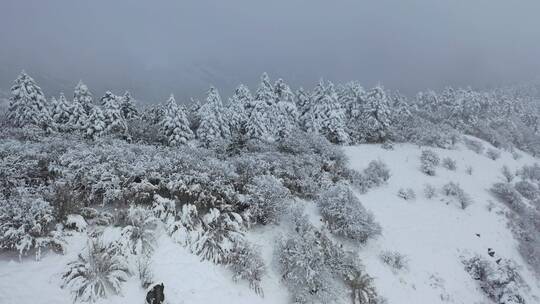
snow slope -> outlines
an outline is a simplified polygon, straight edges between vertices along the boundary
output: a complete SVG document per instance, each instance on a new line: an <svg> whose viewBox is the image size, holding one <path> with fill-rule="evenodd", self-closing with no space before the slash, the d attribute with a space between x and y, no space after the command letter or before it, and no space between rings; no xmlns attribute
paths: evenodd
<svg viewBox="0 0 540 304"><path fill-rule="evenodd" d="M509 152L502 152L501 158L495 161L460 146L453 150L431 149L437 152L441 158L448 156L457 161L457 170L453 172L438 166L436 176L427 176L419 170L421 148L409 144L395 145L394 150L386 150L377 145L364 145L344 148L352 168L362 170L372 159L380 159L388 165L391 171L391 177L388 184L358 196L366 208L372 211L383 229L383 235L359 249L360 256L366 266L367 272L375 278L375 284L379 292L388 299L388 304L489 303L475 283L463 269L459 256L478 253L488 258L487 251L491 247L496 253L495 258L510 258L522 266L521 273L530 286L528 303L539 303L540 285L517 252L515 240L506 225L506 219L503 213L505 207L491 196L487 190L495 182L500 180L500 169L504 164L515 170L523 165L533 163L537 160L523 153L520 159L514 160ZM259 297L243 282L233 283L231 275L225 267L201 260L163 234L158 240L158 247L152 259L153 272L156 279L164 282L166 298L170 304L193 303L288 303L288 290L280 283L272 262L272 251L276 238L286 229L274 226L257 228L249 233L249 239L260 246L268 268L268 274L263 281L264 297ZM43 303L72 303L69 293L61 288L60 274L66 264L75 257L84 245L84 233L75 233L69 239L69 246L66 255L47 254L38 262L26 257L21 264L15 256L0 256L0 303L38 304ZM427 199L423 193L423 184L430 183L439 189L449 181L458 182L471 197L474 203L463 211L457 203L439 193L435 198ZM124 284L123 295L105 299L100 303L144 303L145 292L140 287L136 278L132 278ZM379 260L379 253L384 250L394 250L406 255L410 263L407 271L394 272ZM416 193L416 199L407 201L396 196L399 189L411 187ZM307 210L315 222L319 222L316 208L312 204ZM345 294L339 302L348 303L349 298ZM467 174L466 166L473 167L472 175Z"/></svg>

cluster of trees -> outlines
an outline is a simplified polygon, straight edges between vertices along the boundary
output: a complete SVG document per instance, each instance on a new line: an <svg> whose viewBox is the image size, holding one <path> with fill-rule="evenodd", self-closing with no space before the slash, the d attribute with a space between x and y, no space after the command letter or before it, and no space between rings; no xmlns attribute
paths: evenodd
<svg viewBox="0 0 540 304"><path fill-rule="evenodd" d="M81 81L76 88L71 102L64 95L47 101L42 91L32 78L23 72L15 81L7 114L8 121L12 126L36 125L48 131L81 132L87 137L94 138L106 134L115 134L129 139L159 142L173 146L184 145L195 139L200 145L208 147L223 141L236 142L248 139L271 141L282 139L300 130L322 135L332 142L339 144L353 144L369 142L406 141L447 148L458 140L457 132L472 134L504 148L515 146L534 153L540 151L538 105L533 98L518 95L512 90L501 89L488 92L480 92L469 89L446 89L439 93L432 91L422 92L410 100L396 92L390 92L379 86L366 90L357 81L338 86L322 80L310 91L300 88L294 92L281 78L272 83L267 74L262 75L260 84L253 95L245 85L240 85L224 104L217 89L212 87L207 92L205 102L193 101L190 105L178 104L172 95L166 103L149 106L139 111L128 91L121 97L108 92L96 103L87 87Z"/></svg>

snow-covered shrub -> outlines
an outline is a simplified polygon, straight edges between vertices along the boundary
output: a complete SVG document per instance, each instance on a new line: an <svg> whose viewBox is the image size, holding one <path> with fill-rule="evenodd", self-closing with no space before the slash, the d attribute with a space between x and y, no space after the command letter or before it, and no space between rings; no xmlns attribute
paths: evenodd
<svg viewBox="0 0 540 304"><path fill-rule="evenodd" d="M392 142L390 141L385 141L381 146L382 149L387 150L394 150L394 146Z"/></svg>
<svg viewBox="0 0 540 304"><path fill-rule="evenodd" d="M252 217L254 222L260 223L264 225L273 223L277 224L281 216L285 213L287 205L286 206L287 201L290 197L290 193L288 189L284 187L278 179L271 175L262 175L254 178L252 182L246 186L247 202L250 217Z"/></svg>
<svg viewBox="0 0 540 304"><path fill-rule="evenodd" d="M253 289L258 294L262 296L264 293L261 284L262 278L266 272L266 267L260 253L256 248L245 241L236 243L228 259L228 267L233 273L233 280L235 281L244 280L248 282L251 289Z"/></svg>
<svg viewBox="0 0 540 304"><path fill-rule="evenodd" d="M406 270L408 269L408 260L406 256L396 251L382 251L379 256L382 262L392 268L393 271Z"/></svg>
<svg viewBox="0 0 540 304"><path fill-rule="evenodd" d="M67 264L68 270L61 276L64 282L62 287L70 289L73 295L75 300L86 302L94 302L101 298L105 298L113 294L119 294L121 291L121 284L127 280L129 273L127 264L124 258L116 251L114 247L105 245L99 238L89 238L86 247L82 253L78 255L78 259Z"/></svg>
<svg viewBox="0 0 540 304"><path fill-rule="evenodd" d="M61 231L57 231L55 226L56 222L53 213L53 209L50 204L38 195L32 194L20 188L17 194L8 198L0 198L0 250L14 250L18 251L20 257L32 250L36 250L36 259L40 259L42 248L51 248L56 251L64 252L65 243Z"/></svg>
<svg viewBox="0 0 540 304"><path fill-rule="evenodd" d="M425 184L424 187L424 194L426 198L430 199L436 196L436 189L433 185L429 184Z"/></svg>
<svg viewBox="0 0 540 304"><path fill-rule="evenodd" d="M473 167L471 166L467 166L466 171L466 172L468 175L472 175L473 171Z"/></svg>
<svg viewBox="0 0 540 304"><path fill-rule="evenodd" d="M515 189L512 184L508 183L495 183L490 190L498 199L504 203L513 210L517 212L521 212L524 208L522 199L520 194Z"/></svg>
<svg viewBox="0 0 540 304"><path fill-rule="evenodd" d="M141 287L145 289L147 288L154 283L154 275L152 271L150 260L148 256L143 255L138 257L136 261L136 274L140 281Z"/></svg>
<svg viewBox="0 0 540 304"><path fill-rule="evenodd" d="M461 209L466 209L472 202L472 201L468 194L461 188L459 184L452 182L448 182L450 183L445 184L442 189L445 196L454 197L458 202L460 205Z"/></svg>
<svg viewBox="0 0 540 304"><path fill-rule="evenodd" d="M521 180L521 181L515 183L515 189L524 197L530 200L532 200L539 196L537 195L539 194L538 189L536 185L530 182L525 180Z"/></svg>
<svg viewBox="0 0 540 304"><path fill-rule="evenodd" d="M167 224L175 218L176 214L176 202L173 200L165 198L155 193L152 208L155 217L160 220Z"/></svg>
<svg viewBox="0 0 540 304"><path fill-rule="evenodd" d="M500 158L501 154L501 152L500 151L496 149L491 148L487 150L486 155L489 158L493 160L496 160Z"/></svg>
<svg viewBox="0 0 540 304"><path fill-rule="evenodd" d="M416 197L416 195L413 189L412 188L408 188L406 189L402 188L400 189L399 189L397 194L398 196L399 197L405 200L414 200Z"/></svg>
<svg viewBox="0 0 540 304"><path fill-rule="evenodd" d="M321 194L317 201L322 217L327 224L330 231L338 235L353 239L361 242L365 242L369 239L381 234L381 227L376 223L372 214L368 211L364 207L353 192L345 185L339 184L329 189Z"/></svg>
<svg viewBox="0 0 540 304"><path fill-rule="evenodd" d="M518 271L516 264L510 260L504 259L497 263L488 260L478 255L472 257L463 259L462 261L465 267L465 271L478 283L481 290L492 302L499 304L525 304L526 302L521 293L523 288L527 288L526 285Z"/></svg>
<svg viewBox="0 0 540 304"><path fill-rule="evenodd" d="M525 166L520 170L520 174L524 179L528 179L534 181L540 181L540 166L537 162L533 165L529 166Z"/></svg>
<svg viewBox="0 0 540 304"><path fill-rule="evenodd" d="M51 203L54 209L55 217L59 220L65 220L68 215L72 214L76 214L80 213L82 206L80 198L78 196L76 191L73 191L73 186L65 183L55 183L52 195L48 199Z"/></svg>
<svg viewBox="0 0 540 304"><path fill-rule="evenodd" d="M80 215L76 214L72 214L68 215L66 220L65 222L65 226L66 228L75 230L80 232L85 231L87 227L87 223L84 218Z"/></svg>
<svg viewBox="0 0 540 304"><path fill-rule="evenodd" d="M98 217L99 213L95 208L89 207L84 207L80 209L80 214L84 219L89 220L96 219L94 218Z"/></svg>
<svg viewBox="0 0 540 304"><path fill-rule="evenodd" d="M368 165L368 167L363 170L363 175L365 179L364 179L369 189L370 188L379 186L388 181L390 177L390 171L385 163L379 160L372 160Z"/></svg>
<svg viewBox="0 0 540 304"><path fill-rule="evenodd" d="M423 150L420 157L421 165L421 171L426 174L432 176L434 176L436 167L440 164L440 159L438 155L434 152L430 150Z"/></svg>
<svg viewBox="0 0 540 304"><path fill-rule="evenodd" d="M449 157L446 157L442 159L442 166L447 169L453 171L455 171L457 167L456 165L456 161L453 159Z"/></svg>
<svg viewBox="0 0 540 304"><path fill-rule="evenodd" d="M464 142L466 147L474 152L478 154L482 154L484 150L484 147L483 143L477 140L466 138L464 138Z"/></svg>
<svg viewBox="0 0 540 304"><path fill-rule="evenodd" d="M515 176L515 175L510 169L508 166L504 165L501 170L501 172L505 181L508 183L510 183L514 180Z"/></svg>
<svg viewBox="0 0 540 304"><path fill-rule="evenodd" d="M122 228L120 239L118 241L123 253L127 254L148 255L152 253L154 249L156 240L155 233L157 219L154 216L152 211L144 208L131 206L127 212L128 225Z"/></svg>
<svg viewBox="0 0 540 304"><path fill-rule="evenodd" d="M370 276L364 273L362 267L354 253L344 251L342 247L329 239L323 231L319 231L311 224L306 216L294 210L292 216L294 223L294 229L289 235L280 239L275 250L275 257L282 280L290 291L294 303L330 302L343 292L339 285L343 284L350 289L351 297L362 303L383 303L382 299L377 295Z"/></svg>
<svg viewBox="0 0 540 304"><path fill-rule="evenodd" d="M221 212L216 209L210 209L210 211L202 217L201 222L203 228L197 239L191 245L191 250L202 258L217 264L227 263L227 260L235 244L243 239L243 220L239 214L232 212Z"/></svg>

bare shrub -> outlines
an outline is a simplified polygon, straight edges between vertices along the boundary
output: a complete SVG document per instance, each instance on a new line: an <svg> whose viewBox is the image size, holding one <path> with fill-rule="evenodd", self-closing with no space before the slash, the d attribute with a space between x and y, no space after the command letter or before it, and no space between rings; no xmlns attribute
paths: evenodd
<svg viewBox="0 0 540 304"><path fill-rule="evenodd" d="M444 157L442 161L442 166L447 169L453 171L455 171L457 168L456 161L453 159L449 157Z"/></svg>

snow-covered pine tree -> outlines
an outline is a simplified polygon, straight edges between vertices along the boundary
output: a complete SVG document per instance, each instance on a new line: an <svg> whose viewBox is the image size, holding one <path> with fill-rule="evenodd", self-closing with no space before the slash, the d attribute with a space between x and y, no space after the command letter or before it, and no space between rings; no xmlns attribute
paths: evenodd
<svg viewBox="0 0 540 304"><path fill-rule="evenodd" d="M120 109L122 117L126 120L133 119L139 117L139 114L137 109L135 105L135 102L129 91L126 91L122 97L121 100Z"/></svg>
<svg viewBox="0 0 540 304"><path fill-rule="evenodd" d="M200 120L199 113L201 106L202 106L200 100L198 99L191 98L190 102L191 101L189 106L187 107L186 114L189 121L191 130L197 130L200 124Z"/></svg>
<svg viewBox="0 0 540 304"><path fill-rule="evenodd" d="M127 130L127 126L125 121L122 116L120 108L120 98L108 90L101 99L101 103L103 108L103 114L105 118L106 131L110 133L122 133Z"/></svg>
<svg viewBox="0 0 540 304"><path fill-rule="evenodd" d="M295 97L290 88L282 79L278 79L274 85L274 92L277 99L275 114L276 113L275 121L277 126L277 135L282 138L288 135L297 125L298 118L298 114L295 102Z"/></svg>
<svg viewBox="0 0 540 304"><path fill-rule="evenodd" d="M385 91L380 85L366 92L366 102L363 115L364 128L363 130L366 142L381 142L388 138L389 134L390 122L391 115L390 111L388 98Z"/></svg>
<svg viewBox="0 0 540 304"><path fill-rule="evenodd" d="M338 93L338 97L339 103L345 108L345 123L347 132L351 143L360 143L362 140L362 117L365 104L365 91L361 85L357 82L351 82L339 88Z"/></svg>
<svg viewBox="0 0 540 304"><path fill-rule="evenodd" d="M249 90L246 85L240 84L236 89L233 95L229 100L229 104L227 110L227 114L230 128L232 136L236 136L245 134L246 130L245 130L247 121L249 116L248 110L250 109L253 98Z"/></svg>
<svg viewBox="0 0 540 304"><path fill-rule="evenodd" d="M79 102L73 102L71 105L71 111L69 119L67 124L69 127L69 129L74 131L77 130L82 130L84 127L88 118L88 116L86 110L83 105Z"/></svg>
<svg viewBox="0 0 540 304"><path fill-rule="evenodd" d="M275 103L276 103L277 99L274 89L272 85L269 77L267 73L266 72L262 74L261 78L261 82L256 92L255 99L256 100L264 101L268 104L271 105Z"/></svg>
<svg viewBox="0 0 540 304"><path fill-rule="evenodd" d="M75 103L77 102L81 104L84 108L86 112L87 116L90 112L92 107L93 101L93 97L87 86L80 80L76 87L75 86L73 102Z"/></svg>
<svg viewBox="0 0 540 304"><path fill-rule="evenodd" d="M59 130L64 131L69 131L70 127L68 123L72 114L72 107L67 100L64 93L60 93L60 96L58 100L54 98L51 99L52 109L51 113L53 119Z"/></svg>
<svg viewBox="0 0 540 304"><path fill-rule="evenodd" d="M171 146L186 144L189 140L193 139L194 135L192 131L189 126L189 122L185 113L184 109L176 103L174 96L171 94L165 106L165 113L160 125L161 126L160 131L165 137L167 144Z"/></svg>
<svg viewBox="0 0 540 304"><path fill-rule="evenodd" d="M200 124L197 130L197 137L207 146L216 141L230 138L230 132L229 125L225 118L223 105L219 94L216 88L211 87L207 94L206 103L199 109Z"/></svg>
<svg viewBox="0 0 540 304"><path fill-rule="evenodd" d="M348 136L345 130L345 114L344 110L338 101L337 94L332 83L325 85L323 80L321 80L314 90L309 108L302 117L303 126L306 131L321 134L325 136L331 141L335 143L346 143L348 140Z"/></svg>
<svg viewBox="0 0 540 304"><path fill-rule="evenodd" d="M49 132L55 129L55 125L48 109L47 102L41 89L32 78L23 71L17 78L11 89L12 98L11 96L7 114L7 120L12 126L19 127L23 127L29 125L33 125L39 127L48 132Z"/></svg>
<svg viewBox="0 0 540 304"><path fill-rule="evenodd" d="M269 128L268 119L269 121L268 115L270 106L265 101L257 100L252 101L252 107L248 119L246 123L246 134L249 138L256 139L266 140L270 139L271 135Z"/></svg>
<svg viewBox="0 0 540 304"><path fill-rule="evenodd" d="M304 90L303 88L300 88L296 91L295 96L295 102L297 109L299 119L299 123L302 124L301 119L301 118L308 109L311 100L310 99L309 93Z"/></svg>
<svg viewBox="0 0 540 304"><path fill-rule="evenodd" d="M83 126L83 131L86 138L94 139L102 135L106 132L106 121L105 117L101 108L93 104L90 111L90 114L87 119L85 124Z"/></svg>

